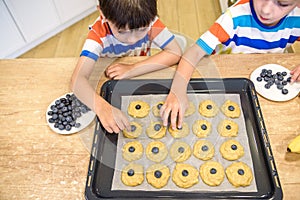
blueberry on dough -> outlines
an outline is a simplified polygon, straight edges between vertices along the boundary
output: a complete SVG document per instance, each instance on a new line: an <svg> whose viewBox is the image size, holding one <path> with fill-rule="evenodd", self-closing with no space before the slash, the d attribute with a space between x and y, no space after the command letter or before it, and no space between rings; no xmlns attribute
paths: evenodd
<svg viewBox="0 0 300 200"><path fill-rule="evenodd" d="M141 105L138 104L134 107L138 110L141 109Z"/></svg>
<svg viewBox="0 0 300 200"><path fill-rule="evenodd" d="M217 172L218 171L214 168L211 168L210 171L211 174L216 174Z"/></svg>
<svg viewBox="0 0 300 200"><path fill-rule="evenodd" d="M129 169L127 173L128 176L133 176L135 172L134 171L133 169Z"/></svg>
<svg viewBox="0 0 300 200"><path fill-rule="evenodd" d="M184 147L179 147L178 150L179 153L184 153L185 150Z"/></svg>
<svg viewBox="0 0 300 200"><path fill-rule="evenodd" d="M154 130L157 131L159 131L161 129L161 125L159 124L155 124L154 126Z"/></svg>
<svg viewBox="0 0 300 200"><path fill-rule="evenodd" d="M154 173L154 175L156 178L160 178L162 176L162 172L158 170L157 169Z"/></svg>
<svg viewBox="0 0 300 200"><path fill-rule="evenodd" d="M243 169L239 169L238 172L239 175L244 175L244 170Z"/></svg>
<svg viewBox="0 0 300 200"><path fill-rule="evenodd" d="M189 175L188 171L187 170L183 170L182 172L182 176L186 176L185 177Z"/></svg>
<svg viewBox="0 0 300 200"><path fill-rule="evenodd" d="M151 151L151 152L155 154L159 153L159 148L157 147L153 147Z"/></svg>

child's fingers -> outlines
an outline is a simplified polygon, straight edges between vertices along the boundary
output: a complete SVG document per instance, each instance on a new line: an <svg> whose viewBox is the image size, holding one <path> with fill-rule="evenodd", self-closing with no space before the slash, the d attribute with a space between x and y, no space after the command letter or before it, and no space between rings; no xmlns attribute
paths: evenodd
<svg viewBox="0 0 300 200"><path fill-rule="evenodd" d="M291 78L291 83L293 83L297 81L300 81L300 67L296 67L298 68L294 68L290 73L292 75Z"/></svg>
<svg viewBox="0 0 300 200"><path fill-rule="evenodd" d="M177 123L178 109L174 109L174 107L171 112L171 120L170 118L171 122L171 126L173 130L176 130L177 128ZM181 126L178 126L178 128L181 128Z"/></svg>
<svg viewBox="0 0 300 200"><path fill-rule="evenodd" d="M161 108L160 110L160 114L163 124L163 126L167 126L168 124L168 118L171 111L171 109L164 104Z"/></svg>

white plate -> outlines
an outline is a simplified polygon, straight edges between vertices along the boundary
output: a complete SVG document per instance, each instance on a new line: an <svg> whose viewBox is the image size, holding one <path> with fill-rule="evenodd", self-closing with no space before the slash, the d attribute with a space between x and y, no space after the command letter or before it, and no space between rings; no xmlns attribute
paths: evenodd
<svg viewBox="0 0 300 200"><path fill-rule="evenodd" d="M250 80L254 83L256 91L262 96L268 99L275 101L287 101L294 98L294 97L298 96L300 89L300 83L294 83L292 84L288 83L284 88L288 89L288 94L282 94L281 90L277 89L276 84L272 85L268 90L264 87L266 83L263 79L261 82L257 81L257 77L259 77L262 70L263 69L268 69L272 70L272 74L274 74L277 72L287 72L287 76L284 77L284 81L285 80L292 75L290 75L290 70L280 65L276 64L267 64L259 67L252 72L250 76Z"/></svg>
<svg viewBox="0 0 300 200"><path fill-rule="evenodd" d="M93 111L89 111L83 114L82 112L81 115L78 119L77 117L76 123L80 123L81 125L80 127L76 128L77 127L72 127L70 131L65 130L61 130L57 128L54 127L54 123L51 123L48 121L51 116L52 115L48 115L48 111L51 111L50 107L55 104L55 101L61 98L65 98L67 94L73 95L72 94L74 93L67 93L63 95L52 101L48 107L46 113L46 120L50 128L55 132L61 134L72 134L78 132L86 127L93 121L95 117L95 113Z"/></svg>

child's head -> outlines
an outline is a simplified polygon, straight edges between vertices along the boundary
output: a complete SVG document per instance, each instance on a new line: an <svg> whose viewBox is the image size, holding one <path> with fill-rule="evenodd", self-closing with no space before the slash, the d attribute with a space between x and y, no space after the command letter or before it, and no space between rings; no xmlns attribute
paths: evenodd
<svg viewBox="0 0 300 200"><path fill-rule="evenodd" d="M122 42L129 43L134 43L145 36L149 30L149 26L155 18L157 14L157 0L99 0L99 5L102 16L106 19L115 37Z"/></svg>
<svg viewBox="0 0 300 200"><path fill-rule="evenodd" d="M288 14L296 7L300 7L300 0L253 0L254 9L258 18L260 22L267 26L273 26L277 24L280 20Z"/></svg>

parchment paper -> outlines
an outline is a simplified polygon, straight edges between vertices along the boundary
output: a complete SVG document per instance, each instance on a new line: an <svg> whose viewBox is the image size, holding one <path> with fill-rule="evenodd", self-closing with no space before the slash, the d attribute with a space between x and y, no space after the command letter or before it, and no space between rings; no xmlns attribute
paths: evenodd
<svg viewBox="0 0 300 200"><path fill-rule="evenodd" d="M131 101L140 100L147 102L151 108L149 115L147 117L140 119L129 117L131 121L135 121L141 123L143 126L143 133L136 139L129 139L124 137L122 133L119 134L118 139L116 161L114 177L113 176L112 190L158 191L167 190L191 192L192 191L232 191L257 192L256 182L254 174L253 165L251 154L249 147L249 143L246 131L245 122L241 105L239 94L188 94L189 100L193 102L196 110L194 114L188 117L185 117L184 122L188 123L190 131L189 135L187 137L180 139L174 139L167 130L166 137L160 139L169 149L174 141L179 140L186 142L192 149L195 142L200 139L206 139L213 143L215 148L215 156L211 159L219 162L223 165L224 169L234 162L241 161L247 164L251 168L253 175L253 179L250 186L236 188L229 183L225 175L224 181L221 185L214 187L209 186L204 183L199 175L199 183L187 189L180 188L175 185L172 180L172 173L176 164L169 155L165 160L161 162L169 167L171 175L168 184L164 187L160 189L156 189L149 184L146 179L146 169L154 163L146 158L145 151L147 144L154 140L147 136L145 131L151 121L161 121L160 117L155 117L152 112L152 107L160 101L164 101L167 95L150 95L128 96L123 96L122 99L121 110L126 114L128 106ZM213 100L218 106L220 108L226 100L231 100L235 102L240 106L241 114L239 118L231 119L237 123L239 127L238 136L233 138L240 142L244 148L245 154L243 157L235 161L228 161L223 158L219 151L221 144L225 141L232 138L221 137L217 131L217 127L220 121L227 118L219 108L218 115L213 118L207 118L201 115L198 111L198 107L200 102L208 99ZM137 140L141 142L144 148L144 152L143 157L139 160L133 162L144 166L144 181L140 186L131 187L124 185L121 180L121 173L123 167L130 163L122 158L122 148L127 142ZM193 123L199 119L204 119L210 121L212 125L212 132L207 138L199 138L193 134L192 127ZM184 162L193 165L198 171L200 167L205 161L200 160L192 155L188 160Z"/></svg>

